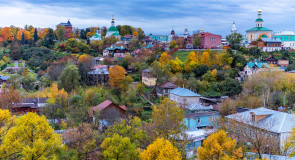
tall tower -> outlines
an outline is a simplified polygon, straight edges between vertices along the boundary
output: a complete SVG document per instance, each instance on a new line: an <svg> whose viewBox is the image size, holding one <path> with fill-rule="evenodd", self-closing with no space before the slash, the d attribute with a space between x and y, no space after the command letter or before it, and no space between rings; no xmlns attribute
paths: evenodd
<svg viewBox="0 0 295 160"><path fill-rule="evenodd" d="M112 14L112 19L111 26L115 26L114 17Z"/></svg>
<svg viewBox="0 0 295 160"><path fill-rule="evenodd" d="M184 34L184 38L187 38L189 36L188 27L186 25L184 32L183 36Z"/></svg>
<svg viewBox="0 0 295 160"><path fill-rule="evenodd" d="M256 20L256 27L263 27L263 21L261 13L262 12L260 8L258 11L258 16Z"/></svg>
<svg viewBox="0 0 295 160"><path fill-rule="evenodd" d="M236 33L237 32L237 28L236 27L235 22L233 22L233 27L232 25L231 33Z"/></svg>

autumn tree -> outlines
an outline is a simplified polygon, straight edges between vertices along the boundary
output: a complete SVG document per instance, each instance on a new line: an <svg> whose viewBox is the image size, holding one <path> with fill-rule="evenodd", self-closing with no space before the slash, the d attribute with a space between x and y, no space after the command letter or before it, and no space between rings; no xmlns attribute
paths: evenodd
<svg viewBox="0 0 295 160"><path fill-rule="evenodd" d="M167 80L170 76L171 75L170 70L170 66L166 65L162 68L161 63L158 61L154 61L151 65L150 71L152 75L156 78L156 82L155 89L157 85L162 83Z"/></svg>
<svg viewBox="0 0 295 160"><path fill-rule="evenodd" d="M20 92L10 87L10 88L3 87L0 94L0 108L4 109L8 109L11 110L15 107L17 107L20 103L21 105L21 101Z"/></svg>
<svg viewBox="0 0 295 160"><path fill-rule="evenodd" d="M39 116L38 114L29 112L16 120L16 125L11 128L4 137L3 142L0 147L0 159L29 159L33 160L42 159L53 159L57 158L56 156L57 150L62 149L62 140L58 134L54 133L54 129L50 126L45 116Z"/></svg>
<svg viewBox="0 0 295 160"><path fill-rule="evenodd" d="M58 25L56 31L56 35L58 40L60 40L60 41L64 39L65 29L65 27L61 25Z"/></svg>
<svg viewBox="0 0 295 160"><path fill-rule="evenodd" d="M183 63L177 56L175 59L170 61L171 69L173 73L182 72L183 70Z"/></svg>
<svg viewBox="0 0 295 160"><path fill-rule="evenodd" d="M61 74L59 78L59 86L60 86L66 90L67 92L71 92L74 89L78 87L80 78L78 68L77 69L76 65L68 65L61 73Z"/></svg>
<svg viewBox="0 0 295 160"><path fill-rule="evenodd" d="M177 151L179 150L173 146L172 143L167 140L166 140L163 138L158 138L151 144L147 147L147 149L142 151L139 156L141 160L160 160L164 159L175 160L181 160L182 158L181 154Z"/></svg>
<svg viewBox="0 0 295 160"><path fill-rule="evenodd" d="M176 46L176 41L174 40L173 39L170 43L170 49L177 47Z"/></svg>
<svg viewBox="0 0 295 160"><path fill-rule="evenodd" d="M201 64L204 65L210 66L210 54L207 50L205 51L204 51L201 57Z"/></svg>
<svg viewBox="0 0 295 160"><path fill-rule="evenodd" d="M163 52L160 57L159 60L159 61L161 64L161 65L163 69L165 65L169 64L170 58L167 53L168 52Z"/></svg>
<svg viewBox="0 0 295 160"><path fill-rule="evenodd" d="M88 159L92 152L94 152L96 149L96 143L95 134L97 134L92 128L90 124L85 124L81 123L77 128L71 128L67 130L63 136L64 141L65 139L66 144L70 149L74 149L77 150L79 159Z"/></svg>
<svg viewBox="0 0 295 160"><path fill-rule="evenodd" d="M123 67L116 65L114 66L109 68L109 78L110 78L109 80L110 86L117 88L118 88L121 82L125 76L126 75L126 71Z"/></svg>
<svg viewBox="0 0 295 160"><path fill-rule="evenodd" d="M187 72L189 72L195 67L199 64L198 60L194 51L191 51L188 55L186 61L184 63L184 70Z"/></svg>
<svg viewBox="0 0 295 160"><path fill-rule="evenodd" d="M138 159L138 152L134 143L131 143L130 139L126 137L123 137L117 134L115 134L111 137L108 137L103 141L101 145L102 153L105 159L115 159L120 160L129 159L131 160Z"/></svg>
<svg viewBox="0 0 295 160"><path fill-rule="evenodd" d="M146 143L148 138L146 133L142 128L142 122L139 117L134 117L130 116L130 117L114 124L108 128L105 132L106 137L111 137L115 135L116 134L118 134L123 137L128 137L132 143L136 144L136 146L142 148L142 147L146 147L147 143Z"/></svg>
<svg viewBox="0 0 295 160"><path fill-rule="evenodd" d="M186 145L185 136L186 138L184 131L186 130L186 126L183 121L185 117L185 113L181 108L177 106L176 102L172 102L167 98L163 98L165 99L161 100L160 104L156 105L153 106L152 118L153 124L153 131L155 135L151 137L160 137L165 138L165 139L170 141L174 146L183 152L184 150L184 146ZM180 137L182 137L183 141L179 141Z"/></svg>
<svg viewBox="0 0 295 160"><path fill-rule="evenodd" d="M119 85L120 86L118 86L121 91L127 91L129 85L133 82L134 82L133 78L130 76L127 76L123 77Z"/></svg>
<svg viewBox="0 0 295 160"><path fill-rule="evenodd" d="M10 42L14 40L14 35L13 35L8 27L6 27L2 29L1 34L2 38L6 41Z"/></svg>
<svg viewBox="0 0 295 160"><path fill-rule="evenodd" d="M236 145L236 140L232 139L226 135L225 131L221 130L211 135L206 139L204 140L203 145L203 146L198 148L197 153L198 151L198 158L201 160L215 159L230 160L235 160L242 159L243 155L242 150L242 148L237 148Z"/></svg>
<svg viewBox="0 0 295 160"><path fill-rule="evenodd" d="M32 34L28 31L23 29L21 31L20 29L17 33L17 38L20 42L22 39L22 35L24 35L24 40L27 41L31 39L32 38Z"/></svg>
<svg viewBox="0 0 295 160"><path fill-rule="evenodd" d="M2 140L3 140L7 133L15 124L15 119L16 117L11 115L9 111L10 110L3 109L5 110L1 109L0 110L0 154L1 152ZM0 156L1 158L1 154Z"/></svg>

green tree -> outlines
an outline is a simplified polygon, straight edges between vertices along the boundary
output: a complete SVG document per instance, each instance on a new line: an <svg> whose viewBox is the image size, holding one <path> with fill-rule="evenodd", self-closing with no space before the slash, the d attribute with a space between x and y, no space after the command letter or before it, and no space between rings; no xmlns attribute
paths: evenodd
<svg viewBox="0 0 295 160"><path fill-rule="evenodd" d="M84 100L82 96L78 95L73 95L70 100L70 104L68 114L68 116L76 125L77 126L82 123L88 123L92 120L91 119L88 112L89 108L86 105Z"/></svg>
<svg viewBox="0 0 295 160"><path fill-rule="evenodd" d="M38 35L38 31L37 28L35 28L34 33L34 42L36 43L39 39Z"/></svg>
<svg viewBox="0 0 295 160"><path fill-rule="evenodd" d="M10 49L11 51L10 57L14 60L16 60L20 59L21 55L20 54L20 48L19 44L16 39L12 42L11 47Z"/></svg>
<svg viewBox="0 0 295 160"><path fill-rule="evenodd" d="M118 134L115 134L111 137L105 138L100 147L102 148L102 153L105 159L110 160L114 159L119 160L134 160L138 159L138 155L136 147L137 146L133 143L131 143L130 139L126 137L119 136Z"/></svg>
<svg viewBox="0 0 295 160"><path fill-rule="evenodd" d="M76 65L68 65L62 72L59 78L59 85L60 87L65 89L67 92L71 92L71 91L79 86L79 82L80 78L78 68L77 69Z"/></svg>
<svg viewBox="0 0 295 160"><path fill-rule="evenodd" d="M196 36L194 40L193 45L196 49L197 48L200 46L200 37L198 36Z"/></svg>
<svg viewBox="0 0 295 160"><path fill-rule="evenodd" d="M238 33L233 33L229 35L227 37L226 35L226 40L228 41L231 48L234 49L239 49L241 41L242 41L242 36L243 38L242 34Z"/></svg>
<svg viewBox="0 0 295 160"><path fill-rule="evenodd" d="M24 32L22 32L21 39L21 44L24 45L26 43L25 40Z"/></svg>
<svg viewBox="0 0 295 160"><path fill-rule="evenodd" d="M60 40L60 41L64 39L65 29L65 27L61 25L58 25L56 31L56 35L58 40Z"/></svg>

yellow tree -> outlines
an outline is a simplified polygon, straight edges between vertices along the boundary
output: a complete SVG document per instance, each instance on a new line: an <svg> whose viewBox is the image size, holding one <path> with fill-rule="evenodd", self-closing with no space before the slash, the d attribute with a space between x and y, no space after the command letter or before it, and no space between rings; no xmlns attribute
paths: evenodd
<svg viewBox="0 0 295 160"><path fill-rule="evenodd" d="M0 154L1 152L1 144L4 137L7 133L8 129L9 131L11 127L15 125L15 116L11 116L11 115L9 111L10 110L4 110L0 109Z"/></svg>
<svg viewBox="0 0 295 160"><path fill-rule="evenodd" d="M50 126L45 116L39 116L37 113L29 113L24 115L16 120L16 125L11 128L7 133L4 138L0 148L0 158L7 159L29 159L33 160L48 159L56 159L57 150L62 149L62 139L58 134L54 133L54 129Z"/></svg>
<svg viewBox="0 0 295 160"><path fill-rule="evenodd" d="M217 79L217 69L213 69L212 72L211 72L214 78L214 81L218 80Z"/></svg>
<svg viewBox="0 0 295 160"><path fill-rule="evenodd" d="M188 55L186 61L184 63L184 69L186 72L190 72L197 64L198 66L198 60L194 51L191 51Z"/></svg>
<svg viewBox="0 0 295 160"><path fill-rule="evenodd" d="M109 79L110 77L109 81L110 85L111 86L116 88L119 87L121 81L122 81L126 74L126 70L123 67L116 65L112 67L110 67L109 72Z"/></svg>
<svg viewBox="0 0 295 160"><path fill-rule="evenodd" d="M57 83L53 83L49 90L47 103L52 104L58 103L62 105L66 104L67 103L66 101L68 97L68 93L63 89L59 90L58 87Z"/></svg>
<svg viewBox="0 0 295 160"><path fill-rule="evenodd" d="M181 72L183 71L183 62L177 57L176 56L175 60L171 60L170 62L171 68L174 73Z"/></svg>
<svg viewBox="0 0 295 160"><path fill-rule="evenodd" d="M160 64L161 62L161 67L164 68L164 66L168 64L170 61L170 59L167 53L168 52L163 52L160 57L159 60Z"/></svg>
<svg viewBox="0 0 295 160"><path fill-rule="evenodd" d="M242 150L242 148L236 148L236 140L232 139L226 135L225 131L221 130L211 135L206 139L205 140L204 139L203 146L198 148L197 152L200 160L216 159L221 160L237 160L242 159L243 155Z"/></svg>
<svg viewBox="0 0 295 160"><path fill-rule="evenodd" d="M132 35L136 36L137 38L138 36L138 32L137 31L133 31Z"/></svg>
<svg viewBox="0 0 295 160"><path fill-rule="evenodd" d="M24 34L24 36L26 41L31 39L32 38L32 34L28 31L23 29L21 31L20 29L17 33L17 38L20 42L21 41L22 35L23 32Z"/></svg>
<svg viewBox="0 0 295 160"><path fill-rule="evenodd" d="M88 54L84 54L80 56L78 60L79 63L89 63L91 60L90 56Z"/></svg>
<svg viewBox="0 0 295 160"><path fill-rule="evenodd" d="M208 50L204 51L201 57L201 63L202 65L206 65L210 67L210 53L208 52L206 51Z"/></svg>
<svg viewBox="0 0 295 160"><path fill-rule="evenodd" d="M179 150L173 146L172 143L167 140L166 140L163 138L158 138L158 139L148 146L146 150L142 151L139 156L141 160L182 160L181 153L177 151Z"/></svg>

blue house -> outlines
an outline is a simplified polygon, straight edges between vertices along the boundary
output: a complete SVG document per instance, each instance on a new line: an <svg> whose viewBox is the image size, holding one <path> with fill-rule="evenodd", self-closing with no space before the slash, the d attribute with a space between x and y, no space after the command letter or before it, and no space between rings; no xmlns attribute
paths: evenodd
<svg viewBox="0 0 295 160"><path fill-rule="evenodd" d="M149 37L156 41L159 41L163 43L167 43L169 40L169 36L165 35L154 35L150 34Z"/></svg>
<svg viewBox="0 0 295 160"><path fill-rule="evenodd" d="M210 128L212 132L213 130L213 125L212 120L215 118L219 117L220 113L218 111L214 110L212 106L205 106L200 103L194 103L184 107L185 113L185 117L184 121L188 129L186 132L190 141L190 143L186 146L185 150L186 148L187 157L190 158L194 155L196 154L196 149L202 145L202 141L208 137L208 133L210 132Z"/></svg>

